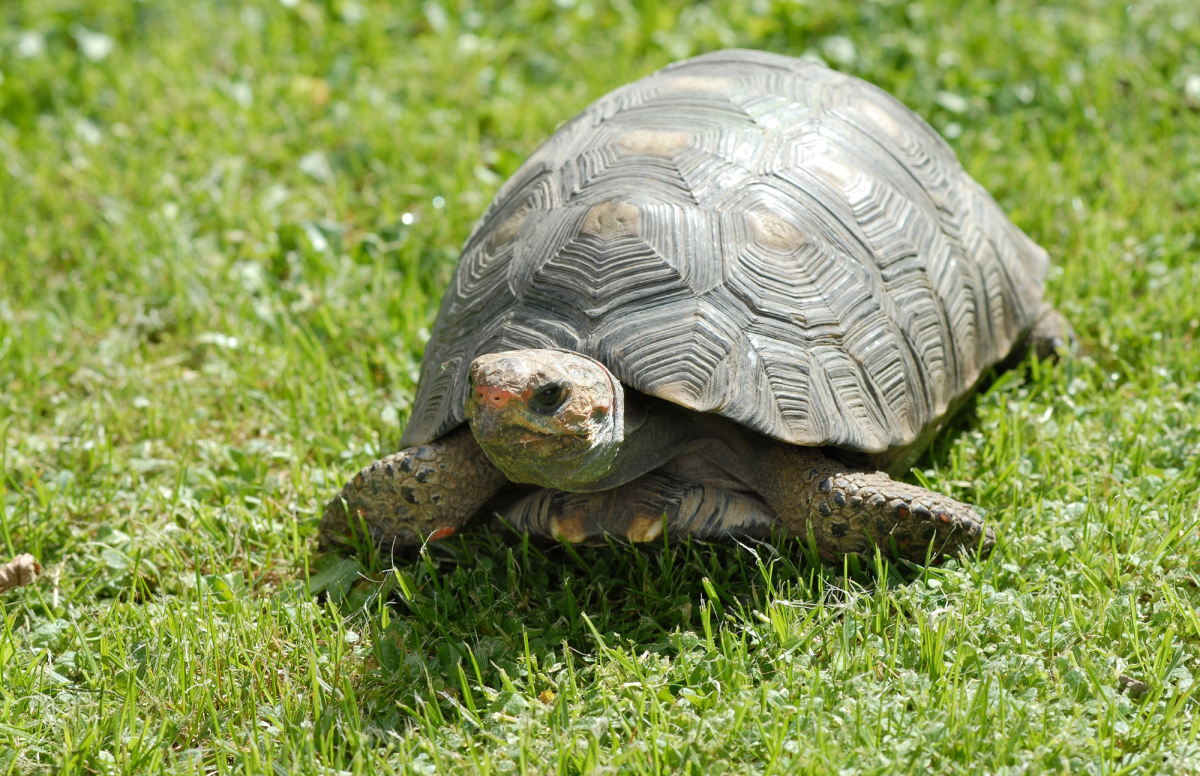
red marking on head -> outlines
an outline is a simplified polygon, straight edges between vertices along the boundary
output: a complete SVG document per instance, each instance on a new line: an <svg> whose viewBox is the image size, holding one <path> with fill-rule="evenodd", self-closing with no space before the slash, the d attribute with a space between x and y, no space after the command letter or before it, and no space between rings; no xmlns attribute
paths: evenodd
<svg viewBox="0 0 1200 776"><path fill-rule="evenodd" d="M517 396L511 392L500 387L485 385L480 385L476 387L476 393L479 398L482 405L490 408L497 409L503 408L511 400Z"/></svg>
<svg viewBox="0 0 1200 776"><path fill-rule="evenodd" d="M456 527L443 527L433 532L429 537L429 541L439 541L450 537L457 531Z"/></svg>

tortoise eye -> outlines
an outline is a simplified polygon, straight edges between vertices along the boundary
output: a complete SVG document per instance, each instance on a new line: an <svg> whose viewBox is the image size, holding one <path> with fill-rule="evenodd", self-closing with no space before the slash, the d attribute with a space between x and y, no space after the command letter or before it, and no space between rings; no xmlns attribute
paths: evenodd
<svg viewBox="0 0 1200 776"><path fill-rule="evenodd" d="M550 383L538 389L529 400L529 407L538 413L552 414L562 406L568 395L568 388L561 383Z"/></svg>

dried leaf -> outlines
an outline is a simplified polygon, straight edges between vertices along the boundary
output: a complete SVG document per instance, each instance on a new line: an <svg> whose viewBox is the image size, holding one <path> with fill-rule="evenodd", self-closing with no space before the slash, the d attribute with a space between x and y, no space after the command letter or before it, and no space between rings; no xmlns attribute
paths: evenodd
<svg viewBox="0 0 1200 776"><path fill-rule="evenodd" d="M0 593L13 589L31 584L41 572L42 568L31 554L26 553L18 556L12 560L0 566Z"/></svg>

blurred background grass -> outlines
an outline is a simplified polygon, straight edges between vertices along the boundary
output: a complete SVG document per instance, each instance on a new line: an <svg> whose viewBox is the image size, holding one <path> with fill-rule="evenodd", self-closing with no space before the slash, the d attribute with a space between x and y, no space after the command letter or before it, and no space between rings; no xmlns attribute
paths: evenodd
<svg viewBox="0 0 1200 776"><path fill-rule="evenodd" d="M581 0L457 3L7 0L0 20L0 557L32 551L48 569L39 585L0 596L0 767L9 772L288 771L541 772L1195 772L1200 766L1192 676L1200 646L1197 533L1200 396L1197 206L1200 202L1200 7L1191 1L633 2ZM930 571L812 567L798 548L542 549L480 529L419 559L319 558L312 543L319 507L356 468L397 447L428 328L462 242L496 188L553 129L599 95L681 57L733 45L815 57L886 88L931 122L954 146L965 166L1056 261L1048 295L1073 319L1087 353L1067 365L1033 365L999 379L963 425L941 437L913 477L987 510L1003 540L993 561ZM1145 695L1120 691L1123 673L1146 683Z"/></svg>

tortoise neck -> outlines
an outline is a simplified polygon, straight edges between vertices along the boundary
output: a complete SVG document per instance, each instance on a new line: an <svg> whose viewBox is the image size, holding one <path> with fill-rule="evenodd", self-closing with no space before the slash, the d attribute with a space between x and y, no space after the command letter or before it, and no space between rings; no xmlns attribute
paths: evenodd
<svg viewBox="0 0 1200 776"><path fill-rule="evenodd" d="M607 490L625 484L663 465L680 455L702 451L711 459L724 461L735 460L745 461L747 467L722 465L741 480L750 475L757 454L738 425L720 416L685 409L669 401L643 394L625 387L624 434L610 470L587 487L588 491Z"/></svg>

